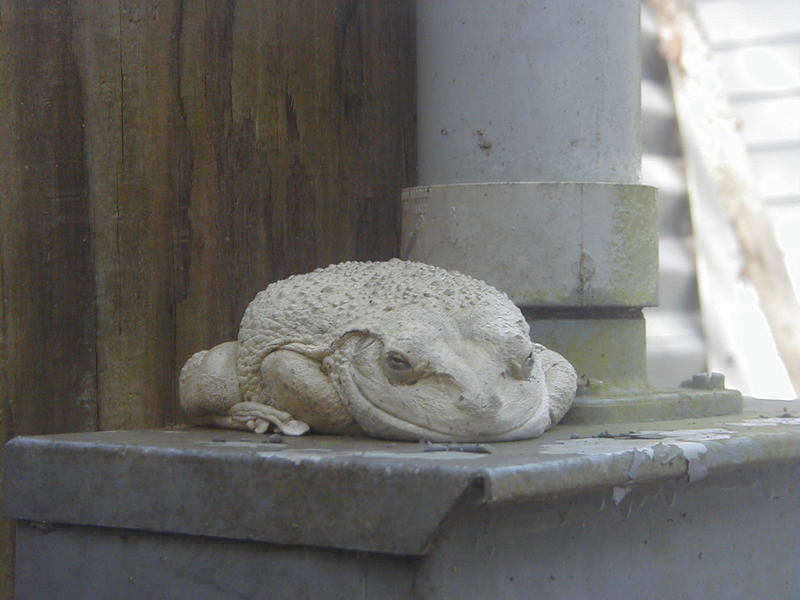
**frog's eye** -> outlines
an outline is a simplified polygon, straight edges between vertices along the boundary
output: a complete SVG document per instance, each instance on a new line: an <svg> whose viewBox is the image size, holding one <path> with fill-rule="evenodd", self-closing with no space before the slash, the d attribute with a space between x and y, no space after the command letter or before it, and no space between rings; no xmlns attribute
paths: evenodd
<svg viewBox="0 0 800 600"><path fill-rule="evenodd" d="M535 359L534 352L532 351L524 357L520 362L512 361L509 371L514 378L522 380L526 380L530 378L535 364Z"/></svg>
<svg viewBox="0 0 800 600"><path fill-rule="evenodd" d="M399 353L395 352L388 352L385 361L387 367L393 371L406 371L411 369L411 365L410 361Z"/></svg>
<svg viewBox="0 0 800 600"><path fill-rule="evenodd" d="M397 385L412 385L416 383L419 377L415 371L410 360L401 353L394 351L390 351L386 353L384 361L385 366L384 371L390 383Z"/></svg>

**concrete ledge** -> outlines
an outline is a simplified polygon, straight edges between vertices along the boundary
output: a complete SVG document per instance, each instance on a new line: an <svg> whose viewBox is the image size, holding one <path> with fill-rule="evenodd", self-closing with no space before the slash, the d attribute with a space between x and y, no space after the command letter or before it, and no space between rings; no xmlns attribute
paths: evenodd
<svg viewBox="0 0 800 600"><path fill-rule="evenodd" d="M611 426L560 426L536 440L463 447L464 452L410 443L316 436L287 439L285 444L268 444L262 436L206 429L90 433L15 438L6 445L5 513L14 519L120 528L409 555L425 555L446 516L463 499L486 504L554 498L604 488L622 496L640 483L676 479L702 480L716 472L762 464L780 464L800 459L800 419L781 412L786 403L750 402L742 416Z"/></svg>
<svg viewBox="0 0 800 600"><path fill-rule="evenodd" d="M266 436L218 430L189 429L180 431L146 431L112 432L16 438L7 444L4 487L7 515L17 519L101 526L274 542L282 544L320 546L420 555L446 515L475 477L474 471L438 460L403 460L406 450L371 441L318 436L299 438L280 445L262 443Z"/></svg>
<svg viewBox="0 0 800 600"><path fill-rule="evenodd" d="M21 522L17 526L17 565L15 586L17 599L97 600L102 599L125 600L164 599L175 600L219 600L272 598L298 600L409 600L413 584L415 559L401 556L293 546L279 546L262 543L107 528L60 525L44 528L35 524Z"/></svg>

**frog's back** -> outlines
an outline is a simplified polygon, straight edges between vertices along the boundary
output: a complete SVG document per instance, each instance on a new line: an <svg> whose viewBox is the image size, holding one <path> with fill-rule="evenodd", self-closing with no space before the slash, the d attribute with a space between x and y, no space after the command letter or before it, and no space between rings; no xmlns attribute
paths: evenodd
<svg viewBox="0 0 800 600"><path fill-rule="evenodd" d="M257 378L259 366L267 354L287 344L298 343L316 347L327 347L341 328L365 315L391 311L404 304L419 304L434 310L453 311L489 301L511 303L504 294L482 282L461 274L421 263L393 259L385 262L344 262L275 282L258 294L248 307L241 322L239 337L239 374L244 379Z"/></svg>

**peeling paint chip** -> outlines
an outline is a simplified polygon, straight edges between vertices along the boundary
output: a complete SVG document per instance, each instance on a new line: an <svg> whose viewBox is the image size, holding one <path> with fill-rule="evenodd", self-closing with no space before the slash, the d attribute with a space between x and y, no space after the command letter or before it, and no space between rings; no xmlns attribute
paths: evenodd
<svg viewBox="0 0 800 600"><path fill-rule="evenodd" d="M622 501L628 494L630 492L630 488L618 486L614 486L612 493L612 497L615 504L619 505Z"/></svg>

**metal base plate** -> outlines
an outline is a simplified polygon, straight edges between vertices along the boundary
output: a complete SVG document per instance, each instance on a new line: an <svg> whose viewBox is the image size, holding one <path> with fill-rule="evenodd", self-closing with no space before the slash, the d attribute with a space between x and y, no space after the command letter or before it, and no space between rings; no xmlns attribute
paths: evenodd
<svg viewBox="0 0 800 600"><path fill-rule="evenodd" d="M676 388L661 390L629 390L610 393L579 392L572 407L562 420L563 424L595 424L660 421L740 414L742 410L742 394L735 390L702 390L687 388Z"/></svg>

